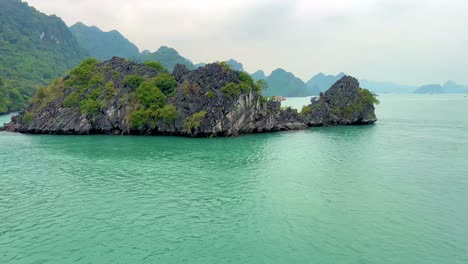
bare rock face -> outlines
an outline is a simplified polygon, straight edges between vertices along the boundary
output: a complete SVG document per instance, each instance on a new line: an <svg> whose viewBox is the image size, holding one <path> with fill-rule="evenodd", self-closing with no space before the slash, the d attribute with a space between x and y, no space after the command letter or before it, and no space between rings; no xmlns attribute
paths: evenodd
<svg viewBox="0 0 468 264"><path fill-rule="evenodd" d="M346 125L362 125L375 123L377 120L375 113L374 103L378 102L373 95L367 90L360 88L358 80L350 76L345 76L334 84L327 92L321 94L319 100L308 106L305 114L304 115L304 122L309 126Z"/></svg>
<svg viewBox="0 0 468 264"><path fill-rule="evenodd" d="M94 70L102 79L97 86L92 80L87 87L64 86L70 76L56 82L49 88L50 94L32 104L23 112L5 126L6 130L15 132L41 134L103 134L172 135L198 137L236 136L242 134L259 133L303 129L311 126L334 125L353 125L370 124L376 121L372 96L368 91L360 88L357 80L347 76L339 81L316 102L308 106L300 113L290 108L283 110L280 103L264 97L253 86L253 81L250 86L245 87L245 75L218 63L210 64L192 71L180 64L175 67L172 75L177 83L174 91L167 95L165 104L174 108L176 113L170 120L151 115L151 122L144 126L134 126L134 113L140 109L142 104L137 97L137 88L125 82L127 76L138 76L146 80L152 80L161 73L147 65L134 63L120 58L114 58L108 61L100 63ZM69 98L79 92L78 101L83 102L92 98L99 103L92 115L83 111L83 105L71 104ZM228 85L233 85L238 89L231 93L225 89Z"/></svg>

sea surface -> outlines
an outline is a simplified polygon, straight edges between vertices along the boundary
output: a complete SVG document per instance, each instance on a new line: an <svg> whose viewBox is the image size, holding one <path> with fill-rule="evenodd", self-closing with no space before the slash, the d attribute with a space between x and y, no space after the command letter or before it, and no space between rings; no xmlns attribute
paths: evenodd
<svg viewBox="0 0 468 264"><path fill-rule="evenodd" d="M468 263L468 99L463 95L383 95L376 111L380 121L373 126L312 128L304 131L242 136L235 138L197 139L169 137L92 136L34 136L0 132L0 263L266 263L370 263L452 264ZM291 98L284 103L300 108L308 98ZM0 123L8 120L9 116L2 116Z"/></svg>

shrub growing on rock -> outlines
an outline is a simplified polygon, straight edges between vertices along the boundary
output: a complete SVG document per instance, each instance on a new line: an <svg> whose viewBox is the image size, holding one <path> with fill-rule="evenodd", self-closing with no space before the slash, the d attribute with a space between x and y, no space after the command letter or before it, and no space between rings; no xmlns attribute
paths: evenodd
<svg viewBox="0 0 468 264"><path fill-rule="evenodd" d="M143 79L143 78L137 75L130 75L126 76L123 83L125 87L129 88L132 90L133 90L137 89L144 80Z"/></svg>
<svg viewBox="0 0 468 264"><path fill-rule="evenodd" d="M79 105L79 96L77 92L72 92L64 99L63 103L64 107L69 108L78 107Z"/></svg>
<svg viewBox="0 0 468 264"><path fill-rule="evenodd" d="M147 61L143 63L148 67L155 69L158 73L169 73L169 72L160 62L152 61Z"/></svg>
<svg viewBox="0 0 468 264"><path fill-rule="evenodd" d="M166 105L162 108L156 110L156 114L157 118L163 120L167 122L172 122L178 117L178 113L176 108L174 105L170 104Z"/></svg>
<svg viewBox="0 0 468 264"><path fill-rule="evenodd" d="M241 91L240 87L238 84L232 83L228 83L227 85L222 88L221 89L225 96L230 97L234 97L239 95Z"/></svg>
<svg viewBox="0 0 468 264"><path fill-rule="evenodd" d="M34 118L34 114L30 112L26 112L22 118L22 120L21 118L22 123L27 124L31 122Z"/></svg>
<svg viewBox="0 0 468 264"><path fill-rule="evenodd" d="M184 124L184 128L188 131L190 131L195 128L199 128L201 125L201 123L204 119L207 113L207 112L203 110L201 111L193 114L189 117L187 117Z"/></svg>
<svg viewBox="0 0 468 264"><path fill-rule="evenodd" d="M172 94L174 92L176 85L177 87L177 82L175 78L172 76L168 74L159 74L159 75L155 77L154 82L156 86L157 87L161 90L163 94L168 95Z"/></svg>
<svg viewBox="0 0 468 264"><path fill-rule="evenodd" d="M151 107L156 108L160 108L164 106L166 102L166 97L161 91L155 84L155 83L150 81L146 81L142 83L141 83L136 92L138 100L143 107L145 108L149 108Z"/></svg>
<svg viewBox="0 0 468 264"><path fill-rule="evenodd" d="M67 87L75 86L80 87L88 87L89 83L93 76L99 62L98 60L91 58L92 59L87 59L85 60L77 67L70 72L70 75L68 80L66 80L65 85Z"/></svg>
<svg viewBox="0 0 468 264"><path fill-rule="evenodd" d="M101 107L101 103L99 101L91 99L87 99L80 102L80 110L82 114L91 115L91 116L97 114L100 110Z"/></svg>

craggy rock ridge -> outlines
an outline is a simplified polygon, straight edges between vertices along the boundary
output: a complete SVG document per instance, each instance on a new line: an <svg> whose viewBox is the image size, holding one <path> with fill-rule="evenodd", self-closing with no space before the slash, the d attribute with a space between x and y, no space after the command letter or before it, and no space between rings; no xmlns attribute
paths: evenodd
<svg viewBox="0 0 468 264"><path fill-rule="evenodd" d="M368 90L360 89L357 79L347 76L342 78L316 102L304 108L300 113L293 109L281 109L281 103L262 96L260 83L255 83L248 74L231 70L226 63L213 63L190 72L184 65L177 65L171 75L159 64L140 64L117 58L101 63L89 59L63 79L57 81L45 90L38 92L31 105L24 111L13 118L11 123L5 125L5 131L38 134L89 134L148 135L171 135L197 137L235 136L243 134L304 129L311 126L334 125L352 125L371 124L377 121L374 112L375 97Z"/></svg>

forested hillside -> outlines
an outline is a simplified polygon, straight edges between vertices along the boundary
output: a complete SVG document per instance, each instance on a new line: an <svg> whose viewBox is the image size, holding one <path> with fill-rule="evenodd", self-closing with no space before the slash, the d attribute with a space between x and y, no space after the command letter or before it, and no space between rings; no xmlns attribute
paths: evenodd
<svg viewBox="0 0 468 264"><path fill-rule="evenodd" d="M2 79L0 87L0 112L18 111L38 86L47 84L52 80L64 74L70 69L79 64L88 54L79 45L64 22L56 16L48 16L18 0L0 0L0 78Z"/></svg>

